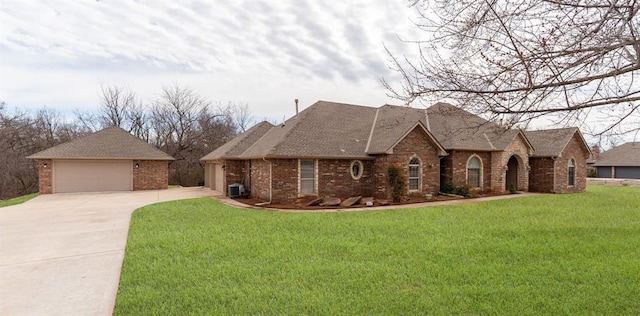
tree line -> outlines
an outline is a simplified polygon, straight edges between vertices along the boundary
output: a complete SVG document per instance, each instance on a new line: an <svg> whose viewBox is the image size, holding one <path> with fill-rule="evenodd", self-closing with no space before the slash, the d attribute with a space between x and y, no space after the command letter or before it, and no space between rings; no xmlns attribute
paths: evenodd
<svg viewBox="0 0 640 316"><path fill-rule="evenodd" d="M177 159L169 164L169 183L185 186L201 185L204 172L199 159L249 127L255 122L246 104L229 103L225 104L214 103L189 88L176 86L162 87L160 94L153 100L144 104L134 91L127 87L115 86L102 86L99 92L98 108L94 111L86 111L76 110L72 118L66 117L54 109L46 107L36 111L31 111L16 109L10 110L6 102L0 102L0 166L0 199L6 199L38 191L38 172L36 162L25 157L40 151L111 126L118 126Z"/></svg>

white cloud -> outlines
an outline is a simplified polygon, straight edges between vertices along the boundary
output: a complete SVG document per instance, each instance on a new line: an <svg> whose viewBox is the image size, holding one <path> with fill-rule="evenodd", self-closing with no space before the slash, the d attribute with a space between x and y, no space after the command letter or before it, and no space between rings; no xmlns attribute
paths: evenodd
<svg viewBox="0 0 640 316"><path fill-rule="evenodd" d="M0 9L0 67L1 71L0 98L12 106L36 108L46 105L68 113L77 108L88 110L95 108L100 84L130 86L144 100L152 100L163 86L175 84L189 86L216 102L247 102L257 117L292 115L293 99L298 98L304 107L320 99L378 106L391 101L378 79L396 75L388 69L383 43L397 50L402 48L394 34L417 34L409 20L413 11L402 1L305 1L123 1L4 1Z"/></svg>

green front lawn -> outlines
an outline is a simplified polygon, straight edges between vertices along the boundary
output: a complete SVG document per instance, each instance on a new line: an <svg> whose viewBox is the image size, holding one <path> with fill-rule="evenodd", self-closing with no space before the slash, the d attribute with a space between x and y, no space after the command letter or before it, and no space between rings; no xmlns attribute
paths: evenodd
<svg viewBox="0 0 640 316"><path fill-rule="evenodd" d="M241 315L246 314L281 315L346 315L493 314L530 315L551 314L640 315L640 188L597 186L582 194L548 195L449 207L342 213L284 213L233 208L207 198L163 203L139 209L133 215L115 309L117 315Z"/></svg>
<svg viewBox="0 0 640 316"><path fill-rule="evenodd" d="M0 201L0 208L3 207L15 205L23 203L34 198L38 196L38 193L32 193L34 194L30 194L3 201Z"/></svg>

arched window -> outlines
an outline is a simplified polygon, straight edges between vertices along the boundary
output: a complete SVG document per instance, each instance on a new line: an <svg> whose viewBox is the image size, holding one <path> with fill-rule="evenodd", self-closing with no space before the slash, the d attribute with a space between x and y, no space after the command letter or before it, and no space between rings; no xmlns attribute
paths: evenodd
<svg viewBox="0 0 640 316"><path fill-rule="evenodd" d="M574 186L575 184L575 163L574 159L570 159L568 163L568 186Z"/></svg>
<svg viewBox="0 0 640 316"><path fill-rule="evenodd" d="M418 158L412 158L409 163L408 171L409 175L408 174L409 184L409 191L415 191L419 190L420 184L420 162Z"/></svg>
<svg viewBox="0 0 640 316"><path fill-rule="evenodd" d="M474 156L469 159L467 163L467 185L473 188L477 188L481 186L481 162L479 158Z"/></svg>

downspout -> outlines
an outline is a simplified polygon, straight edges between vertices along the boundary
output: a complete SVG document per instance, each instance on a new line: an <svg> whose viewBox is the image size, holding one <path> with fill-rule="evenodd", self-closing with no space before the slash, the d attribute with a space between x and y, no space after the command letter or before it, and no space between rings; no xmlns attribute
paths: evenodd
<svg viewBox="0 0 640 316"><path fill-rule="evenodd" d="M553 157L552 155L551 159L553 160L553 182L552 193L557 193L556 191L557 185L557 174L556 170L558 170L558 168L556 166L557 161L557 157Z"/></svg>

